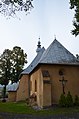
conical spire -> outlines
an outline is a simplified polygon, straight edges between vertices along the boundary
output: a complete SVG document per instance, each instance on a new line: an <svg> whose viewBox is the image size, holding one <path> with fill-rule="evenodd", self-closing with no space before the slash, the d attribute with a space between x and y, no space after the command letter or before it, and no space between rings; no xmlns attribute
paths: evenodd
<svg viewBox="0 0 79 119"><path fill-rule="evenodd" d="M40 38L39 39L36 51L38 53L41 49L41 45Z"/></svg>

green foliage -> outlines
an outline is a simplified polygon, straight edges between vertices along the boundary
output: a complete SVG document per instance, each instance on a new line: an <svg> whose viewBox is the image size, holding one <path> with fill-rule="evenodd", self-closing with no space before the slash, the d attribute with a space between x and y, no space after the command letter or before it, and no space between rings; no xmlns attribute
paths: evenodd
<svg viewBox="0 0 79 119"><path fill-rule="evenodd" d="M59 101L59 105L62 107L65 107L66 105L66 98L64 94L61 94Z"/></svg>
<svg viewBox="0 0 79 119"><path fill-rule="evenodd" d="M9 81L16 82L19 80L19 76L21 72L23 69L25 62L26 64L26 60L27 56L26 53L24 53L23 49L19 48L21 47L15 46L12 50L6 49L4 51L2 55L1 53L0 60L0 84L4 85L5 90L2 92L4 92L3 95L4 93L3 98L4 98L6 94L6 85L8 85Z"/></svg>
<svg viewBox="0 0 79 119"><path fill-rule="evenodd" d="M73 106L73 99L71 94L70 93L69 91L66 97L66 107L70 107Z"/></svg>
<svg viewBox="0 0 79 119"><path fill-rule="evenodd" d="M73 105L73 99L71 94L70 93L69 91L66 97L64 94L61 94L59 101L59 105L62 107L72 107Z"/></svg>
<svg viewBox="0 0 79 119"><path fill-rule="evenodd" d="M16 46L14 47L13 48L11 57L12 63L12 68L13 66L12 71L12 78L11 76L12 80L12 84L13 82L17 82L19 79L19 75L23 69L24 68L24 64L27 63L26 57L27 59L27 55L28 54L24 53L23 49L21 49L21 47Z"/></svg>
<svg viewBox="0 0 79 119"><path fill-rule="evenodd" d="M11 51L9 49L5 49L7 50L4 50L3 54L1 54L0 59L0 84L5 85L7 85L9 81L10 79L11 81L11 71L10 73L11 69L12 63L10 59L11 55Z"/></svg>
<svg viewBox="0 0 79 119"><path fill-rule="evenodd" d="M70 7L72 10L73 8L75 12L73 24L74 25L74 29L72 30L72 34L76 36L79 35L79 0L70 0Z"/></svg>
<svg viewBox="0 0 79 119"><path fill-rule="evenodd" d="M79 106L79 98L76 94L75 96L74 105L77 106Z"/></svg>

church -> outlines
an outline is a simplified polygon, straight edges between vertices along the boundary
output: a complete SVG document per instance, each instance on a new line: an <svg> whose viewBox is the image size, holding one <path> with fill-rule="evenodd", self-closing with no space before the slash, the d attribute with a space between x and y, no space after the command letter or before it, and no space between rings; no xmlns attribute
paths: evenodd
<svg viewBox="0 0 79 119"><path fill-rule="evenodd" d="M40 107L44 107L53 105L54 104L58 104L60 96L62 93L66 95L68 92L69 90L73 98L76 94L77 95L79 96L79 62L78 58L77 58L64 47L60 42L55 39L49 46L46 50L44 47L41 47L41 43L42 42L38 41L37 50L36 49L37 54L36 56L29 66L22 72L20 76L20 81L17 90L16 89L15 101L27 100L29 98L34 98L34 102Z"/></svg>

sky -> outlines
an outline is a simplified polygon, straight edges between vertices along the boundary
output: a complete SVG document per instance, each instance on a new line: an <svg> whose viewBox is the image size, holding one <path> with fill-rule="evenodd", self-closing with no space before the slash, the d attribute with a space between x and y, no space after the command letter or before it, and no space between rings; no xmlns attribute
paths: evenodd
<svg viewBox="0 0 79 119"><path fill-rule="evenodd" d="M41 45L43 48L43 45L46 49L54 40L56 36L56 38L57 40L74 55L79 54L79 36L76 37L71 34L71 29L72 31L73 27L72 23L74 15L74 11L69 9L70 5L69 4L69 0L33 0L33 5L34 7L27 16L25 13L18 12L17 17L8 19L2 15L0 13L0 54L6 49L11 49L11 51L14 46L20 46L27 54L27 61L28 61L27 65L33 60L36 55L37 44L40 36Z"/></svg>

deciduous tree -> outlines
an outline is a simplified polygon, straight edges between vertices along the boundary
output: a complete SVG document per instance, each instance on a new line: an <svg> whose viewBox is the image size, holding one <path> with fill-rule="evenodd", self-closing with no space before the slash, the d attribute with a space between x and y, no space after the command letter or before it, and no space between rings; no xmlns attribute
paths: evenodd
<svg viewBox="0 0 79 119"><path fill-rule="evenodd" d="M22 47L15 46L15 48L14 46L12 50L6 49L6 51L5 49L3 53L0 57L0 84L4 85L3 93L3 97L5 101L6 87L8 85L9 81L13 82L11 83L18 82L19 78L19 76L24 67L24 64L27 63L26 57L27 59L27 54L23 52L25 51L22 49L20 48Z"/></svg>
<svg viewBox="0 0 79 119"><path fill-rule="evenodd" d="M70 8L73 9L75 10L73 11L75 11L73 24L74 28L72 31L72 34L76 36L79 35L79 0L70 0Z"/></svg>
<svg viewBox="0 0 79 119"><path fill-rule="evenodd" d="M3 53L0 57L0 84L4 85L3 90L3 99L5 102L6 89L7 84L8 86L9 80L11 80L11 69L12 63L10 59L11 57L11 51L8 49L6 49L6 51L5 49Z"/></svg>
<svg viewBox="0 0 79 119"><path fill-rule="evenodd" d="M28 54L24 53L23 49L21 49L21 47L16 46L14 47L13 48L11 57L12 59L12 69L13 71L12 76L12 80L11 80L13 84L13 82L17 82L19 79L19 75L23 69L24 68L24 64L27 63L26 57L27 59L27 55Z"/></svg>

